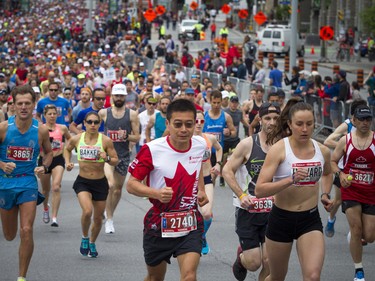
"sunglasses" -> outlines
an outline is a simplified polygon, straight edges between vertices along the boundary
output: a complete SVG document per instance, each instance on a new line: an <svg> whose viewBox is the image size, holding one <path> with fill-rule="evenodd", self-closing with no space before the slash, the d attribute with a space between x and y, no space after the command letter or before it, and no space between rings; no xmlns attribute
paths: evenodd
<svg viewBox="0 0 375 281"><path fill-rule="evenodd" d="M172 123L173 127L176 128L182 128L183 125L185 125L185 127L189 129L194 127L195 125L192 121L188 121L186 122L176 122Z"/></svg>
<svg viewBox="0 0 375 281"><path fill-rule="evenodd" d="M95 97L96 100L101 101L105 101L106 98Z"/></svg>
<svg viewBox="0 0 375 281"><path fill-rule="evenodd" d="M203 119L196 119L196 124L204 124L205 122L205 120Z"/></svg>
<svg viewBox="0 0 375 281"><path fill-rule="evenodd" d="M372 117L360 117L362 118L357 118L357 120L362 122L365 121L369 121L369 123L372 119Z"/></svg>
<svg viewBox="0 0 375 281"><path fill-rule="evenodd" d="M49 89L50 92L57 92L59 90L57 89Z"/></svg>
<svg viewBox="0 0 375 281"><path fill-rule="evenodd" d="M100 123L100 121L98 120L86 120L86 123L90 125L94 124L95 125L101 124Z"/></svg>
<svg viewBox="0 0 375 281"><path fill-rule="evenodd" d="M152 103L148 102L149 105L155 106L157 103Z"/></svg>
<svg viewBox="0 0 375 281"><path fill-rule="evenodd" d="M8 105L13 105L15 103L11 102L8 102Z"/></svg>
<svg viewBox="0 0 375 281"><path fill-rule="evenodd" d="M64 95L68 95L72 93L70 92L64 92Z"/></svg>

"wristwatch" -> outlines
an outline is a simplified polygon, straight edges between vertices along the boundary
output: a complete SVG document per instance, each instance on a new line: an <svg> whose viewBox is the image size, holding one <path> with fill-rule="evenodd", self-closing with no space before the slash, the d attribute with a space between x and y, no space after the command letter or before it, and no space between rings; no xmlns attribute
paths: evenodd
<svg viewBox="0 0 375 281"><path fill-rule="evenodd" d="M105 160L106 163L109 163L111 160L111 158L108 154Z"/></svg>
<svg viewBox="0 0 375 281"><path fill-rule="evenodd" d="M331 197L330 194L329 194L325 192L321 194L321 200L323 196L324 196L325 194L330 201Z"/></svg>
<svg viewBox="0 0 375 281"><path fill-rule="evenodd" d="M336 177L340 177L340 173L343 171L340 170L336 172L335 175Z"/></svg>

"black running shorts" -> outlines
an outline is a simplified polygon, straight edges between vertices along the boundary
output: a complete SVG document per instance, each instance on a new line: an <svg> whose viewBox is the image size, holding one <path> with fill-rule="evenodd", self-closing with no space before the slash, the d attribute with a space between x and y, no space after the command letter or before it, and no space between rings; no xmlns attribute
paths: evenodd
<svg viewBox="0 0 375 281"><path fill-rule="evenodd" d="M95 201L105 201L107 198L109 187L107 179L105 177L101 179L90 179L84 178L78 175L76 180L73 185L73 188L76 193L77 194L84 191L92 194L92 200Z"/></svg>
<svg viewBox="0 0 375 281"><path fill-rule="evenodd" d="M261 213L257 214L253 213L250 213L246 210L236 207L236 232L239 238L240 243L243 250L247 250L260 247L265 241L265 235L268 219L269 213Z"/></svg>
<svg viewBox="0 0 375 281"><path fill-rule="evenodd" d="M202 246L202 241L203 229L198 229L191 232L187 235L182 237L172 238L164 238L152 235L145 233L143 237L143 243L144 255L145 261L148 266L156 266L165 261L170 264L170 260L171 256L176 257L183 254L191 252L195 252L201 254Z"/></svg>
<svg viewBox="0 0 375 281"><path fill-rule="evenodd" d="M322 232L323 228L321 220L318 209L318 206L310 210L299 212L293 212L285 210L279 208L274 204L269 217L268 224L266 232L266 237L271 240L279 242L289 243L303 235L309 232L316 230Z"/></svg>
<svg viewBox="0 0 375 281"><path fill-rule="evenodd" d="M62 166L65 170L65 160L62 154L61 154L54 157L53 158L50 166L49 166L47 171L46 174L50 174L53 169L58 166ZM38 160L38 166L42 166L43 164L43 158L40 156Z"/></svg>
<svg viewBox="0 0 375 281"><path fill-rule="evenodd" d="M359 201L348 200L344 200L346 201L342 201L342 212L345 213L347 209L359 205L361 205L363 215L364 214L371 215L375 215L375 205L368 204L357 202Z"/></svg>

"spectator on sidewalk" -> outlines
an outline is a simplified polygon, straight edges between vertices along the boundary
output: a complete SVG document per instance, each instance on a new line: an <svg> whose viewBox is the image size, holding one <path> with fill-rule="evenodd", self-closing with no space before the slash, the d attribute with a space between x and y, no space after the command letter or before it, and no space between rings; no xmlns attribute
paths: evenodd
<svg viewBox="0 0 375 281"><path fill-rule="evenodd" d="M269 76L270 82L270 86L273 86L278 88L282 88L282 81L283 75L281 71L276 67L278 67L278 63L275 61L274 60L271 66L271 70Z"/></svg>

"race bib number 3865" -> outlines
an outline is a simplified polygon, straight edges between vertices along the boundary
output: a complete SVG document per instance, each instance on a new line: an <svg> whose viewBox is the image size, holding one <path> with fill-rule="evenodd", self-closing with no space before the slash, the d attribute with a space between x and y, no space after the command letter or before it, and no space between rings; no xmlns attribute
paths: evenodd
<svg viewBox="0 0 375 281"><path fill-rule="evenodd" d="M175 212L161 213L161 232L163 238L168 238L181 237L187 235L189 232L197 229L197 222L195 212L194 210Z"/></svg>
<svg viewBox="0 0 375 281"><path fill-rule="evenodd" d="M20 161L32 161L34 149L30 147L14 146L8 146L6 155L7 159L11 160Z"/></svg>

